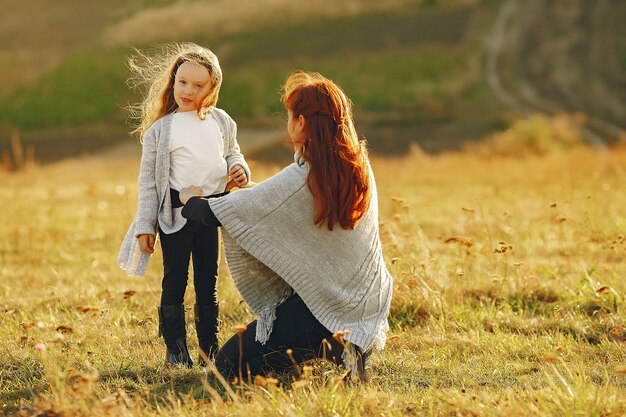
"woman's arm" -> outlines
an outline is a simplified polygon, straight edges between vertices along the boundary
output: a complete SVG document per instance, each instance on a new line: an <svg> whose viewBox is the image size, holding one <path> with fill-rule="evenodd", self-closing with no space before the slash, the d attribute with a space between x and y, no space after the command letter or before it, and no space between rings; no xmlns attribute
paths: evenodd
<svg viewBox="0 0 626 417"><path fill-rule="evenodd" d="M197 196L188 199L182 210L182 215L189 220L196 221L206 225L217 227L221 226L221 224L214 214L209 205L208 200Z"/></svg>

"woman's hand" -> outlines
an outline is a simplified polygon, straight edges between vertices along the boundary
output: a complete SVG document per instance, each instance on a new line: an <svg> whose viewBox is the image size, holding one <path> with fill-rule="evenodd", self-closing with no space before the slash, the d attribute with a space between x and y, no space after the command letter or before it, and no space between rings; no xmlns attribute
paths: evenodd
<svg viewBox="0 0 626 417"><path fill-rule="evenodd" d="M179 198L182 204L185 205L190 198L193 197L198 196L202 196L202 188L194 185L194 186L185 187L179 191Z"/></svg>
<svg viewBox="0 0 626 417"><path fill-rule="evenodd" d="M138 237L140 248L145 252L151 254L154 252L155 236L154 234L139 234Z"/></svg>

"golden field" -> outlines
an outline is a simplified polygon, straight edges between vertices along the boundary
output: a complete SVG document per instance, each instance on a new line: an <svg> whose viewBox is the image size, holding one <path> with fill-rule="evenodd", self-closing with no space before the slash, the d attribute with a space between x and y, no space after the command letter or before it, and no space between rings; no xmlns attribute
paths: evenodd
<svg viewBox="0 0 626 417"><path fill-rule="evenodd" d="M93 156L0 175L0 195L3 211L0 221L0 332L3 344L0 359L0 401L5 415L70 416L408 416L417 415L450 416L498 415L507 416L622 416L626 410L626 150L598 151L582 147L531 157L504 157L468 151L431 156L415 150L400 158L372 157L379 193L381 233L387 262L395 281L387 349L373 356L374 380L365 385L342 382L342 371L319 363L298 375L278 375L276 379L231 386L201 369L170 369L164 366L164 344L157 336L156 309L160 294L160 250L156 252L145 277L127 277L115 264L118 246L135 212L138 156ZM221 271L219 289L223 324L220 336L222 342L233 333L233 327L253 319L230 282L225 264ZM281 168L252 162L256 182ZM191 353L196 356L197 345L189 311L188 320ZM186 305L193 306L193 292L189 288Z"/></svg>

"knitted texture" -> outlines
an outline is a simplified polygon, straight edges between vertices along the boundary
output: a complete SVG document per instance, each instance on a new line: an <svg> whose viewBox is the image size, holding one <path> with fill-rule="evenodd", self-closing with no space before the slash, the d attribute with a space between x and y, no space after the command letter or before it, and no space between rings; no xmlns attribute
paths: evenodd
<svg viewBox="0 0 626 417"><path fill-rule="evenodd" d="M161 228L164 233L173 233L179 230L185 225L187 220L181 215L181 209L172 209L169 184L170 166L170 158L169 147L171 138L170 134L172 121L172 113L158 120L150 127L144 136L140 170L138 182L138 206L136 215L123 240L118 255L117 264L129 275L144 276L151 255L141 250L137 236L141 234L152 234L156 236L157 226ZM224 154L229 172L235 164L242 166L250 180L250 171L236 140L237 130L236 124L225 111L215 107L208 117L214 116L221 130L224 143Z"/></svg>
<svg viewBox="0 0 626 417"><path fill-rule="evenodd" d="M374 176L370 169L371 200L369 208L354 230L345 230L338 226L332 231L313 224L313 197L307 185L308 164L296 154L296 161L275 176L249 189L245 189L221 198L211 199L208 203L224 229L223 235L226 258L236 287L257 318L257 340L264 344L270 335L277 305L285 299L295 290L318 320L331 332L347 331L344 338L366 351L371 347L383 348L386 339L387 323L392 293L393 280L385 265L379 236L377 198Z"/></svg>

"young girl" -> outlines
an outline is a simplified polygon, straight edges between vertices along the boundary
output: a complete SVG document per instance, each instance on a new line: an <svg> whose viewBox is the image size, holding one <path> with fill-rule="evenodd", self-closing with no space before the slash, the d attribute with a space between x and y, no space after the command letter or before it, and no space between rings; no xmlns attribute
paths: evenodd
<svg viewBox="0 0 626 417"><path fill-rule="evenodd" d="M250 172L236 139L236 125L226 112L215 107L222 81L222 74L217 57L210 50L191 43L184 43L165 48L165 53L157 57L139 54L139 60L129 60L130 66L140 84L149 84L149 89L144 99L134 110L141 123L135 132L140 135L143 146L139 178L137 214L122 244L117 264L130 275L144 275L150 255L154 252L157 230L160 238L164 271L159 317L159 334L163 336L167 349L166 361L172 365L193 366L187 347L183 299L187 284L190 255L193 259L194 279L196 302L194 313L199 346L202 351L200 362L204 365L203 357L213 358L217 350L218 306L216 295L219 244L217 228L186 219L181 214L182 207L178 192L185 187L199 184L205 197L222 196L234 186L245 186L250 178Z"/></svg>

